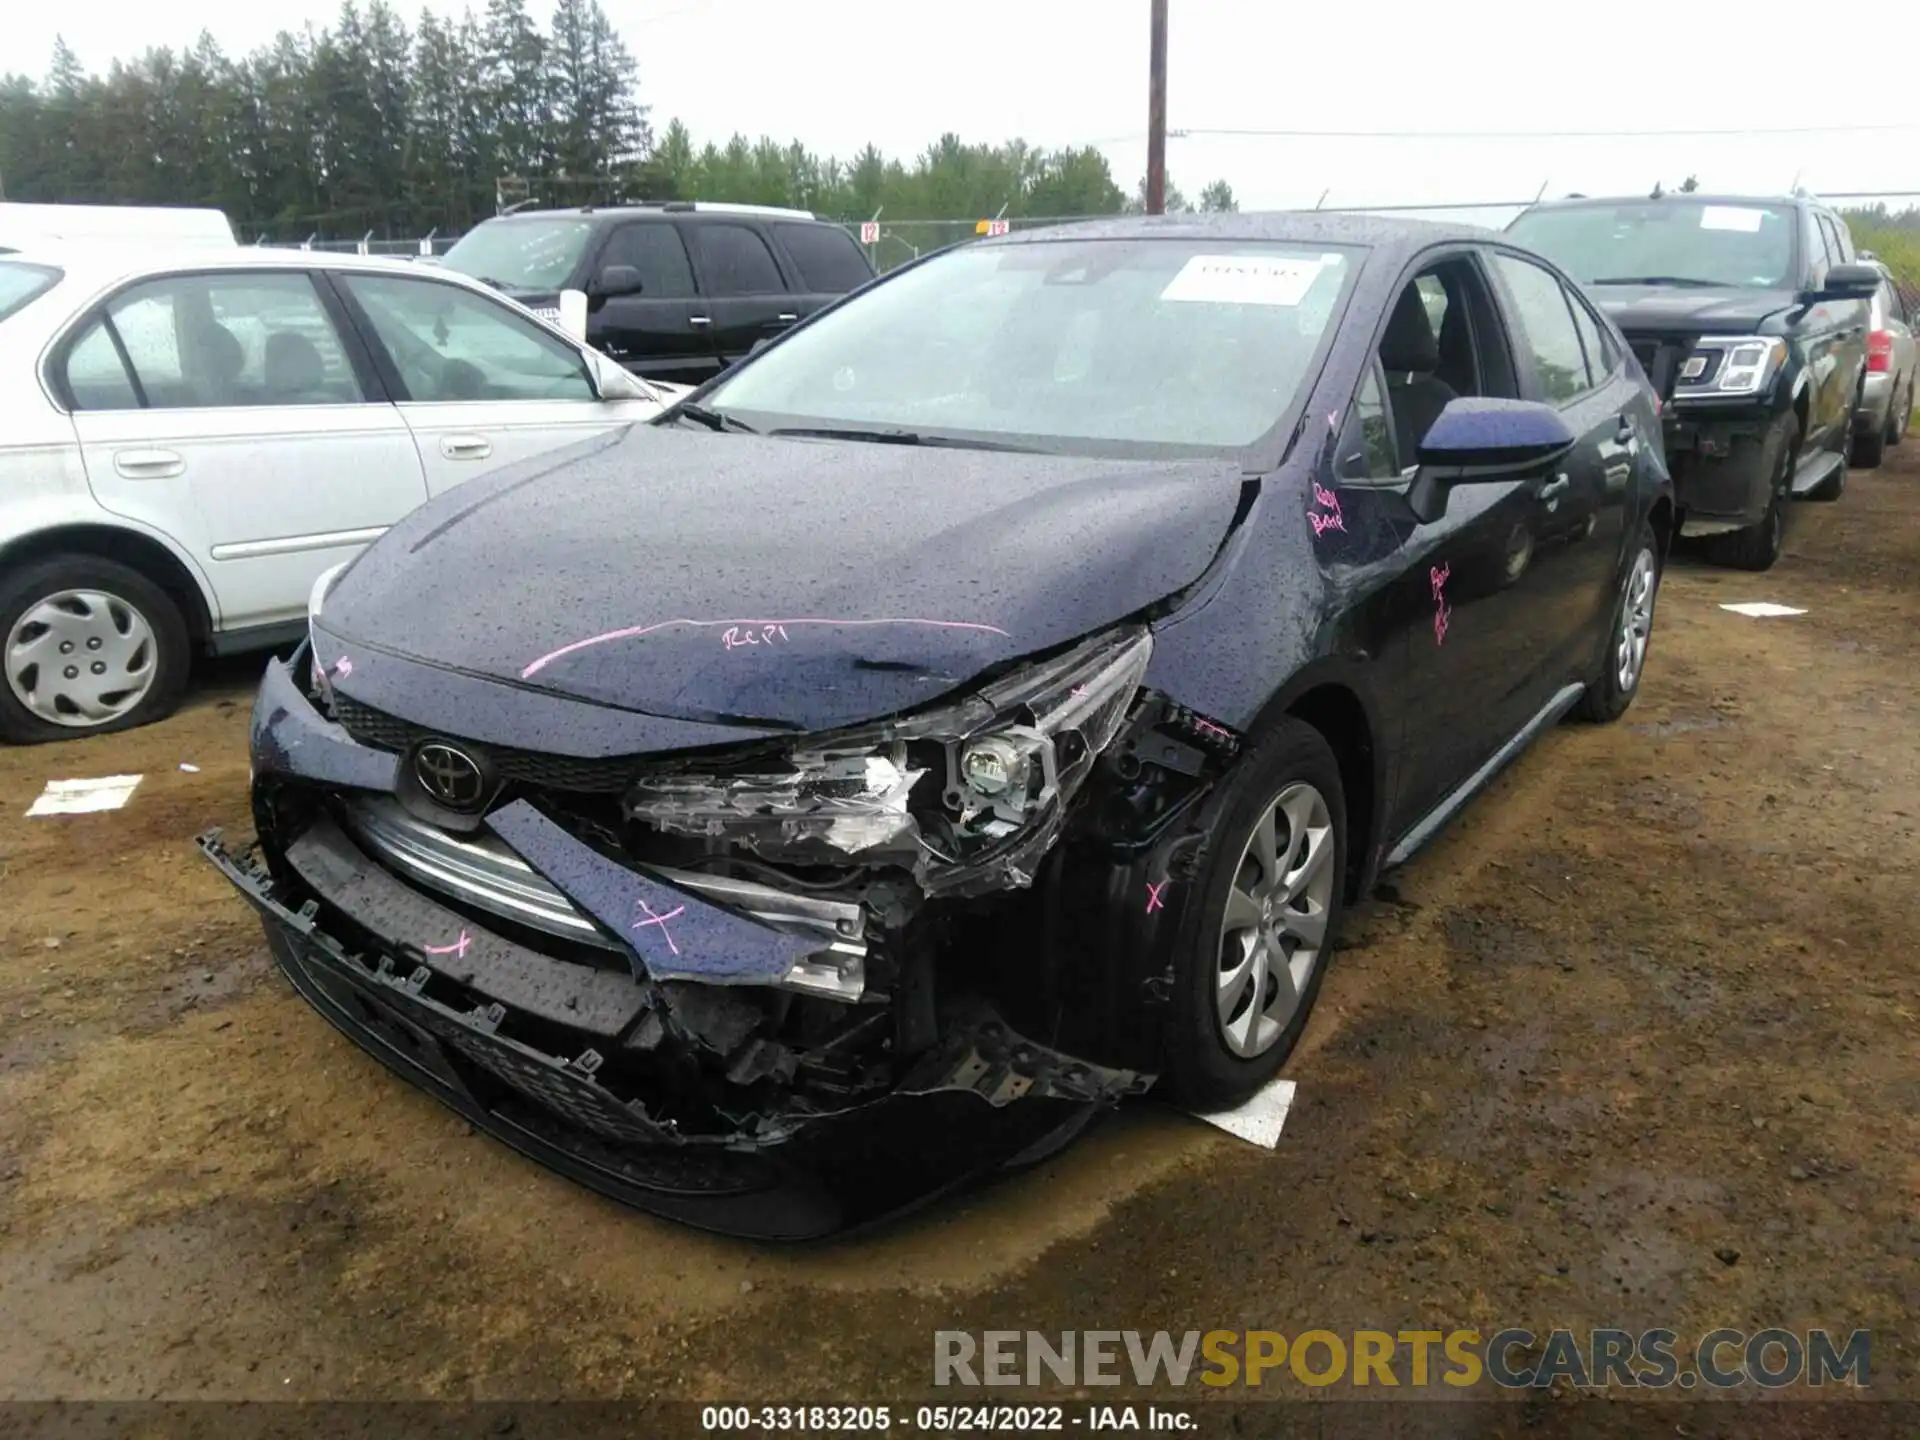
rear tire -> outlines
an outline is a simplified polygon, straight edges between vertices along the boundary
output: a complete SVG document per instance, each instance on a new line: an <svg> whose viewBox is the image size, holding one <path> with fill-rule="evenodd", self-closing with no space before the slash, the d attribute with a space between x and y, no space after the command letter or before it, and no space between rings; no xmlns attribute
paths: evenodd
<svg viewBox="0 0 1920 1440"><path fill-rule="evenodd" d="M0 584L0 739L15 743L43 743L127 730L161 719L175 709L186 686L190 667L190 637L179 607L147 577L118 562L86 554L61 554L31 562Z"/></svg>
<svg viewBox="0 0 1920 1440"><path fill-rule="evenodd" d="M1611 617L1602 660L1597 676L1590 682L1577 710L1579 718L1599 724L1615 721L1631 706L1644 676L1662 570L1659 542L1650 524L1643 524Z"/></svg>
<svg viewBox="0 0 1920 1440"><path fill-rule="evenodd" d="M1344 790L1337 760L1321 734L1301 721L1286 717L1240 760L1233 775L1202 812L1193 896L1186 907L1175 959L1176 981L1168 1022L1163 1087L1182 1104L1203 1111L1234 1107L1249 1098L1276 1075L1304 1031L1330 957L1344 901L1348 829Z"/></svg>
<svg viewBox="0 0 1920 1440"><path fill-rule="evenodd" d="M1754 572L1768 571L1778 559L1783 546L1785 512L1791 479L1797 464L1801 433L1797 414L1788 414L1778 422L1775 435L1776 455L1766 511L1758 523L1726 535L1714 537L1709 543L1708 555L1715 563Z"/></svg>
<svg viewBox="0 0 1920 1440"><path fill-rule="evenodd" d="M1884 431L1871 435L1857 435L1852 440L1850 462L1856 469L1878 469L1883 462L1887 441L1886 435ZM1816 493L1816 498L1831 498Z"/></svg>

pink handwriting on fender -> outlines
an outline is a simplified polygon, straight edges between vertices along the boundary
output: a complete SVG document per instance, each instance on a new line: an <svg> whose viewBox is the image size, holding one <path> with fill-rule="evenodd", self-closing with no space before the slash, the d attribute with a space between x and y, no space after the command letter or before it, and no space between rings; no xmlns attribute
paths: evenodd
<svg viewBox="0 0 1920 1440"><path fill-rule="evenodd" d="M449 955L463 959L470 945L470 936L466 930L462 929L456 941L448 945L422 947L425 954L441 956Z"/></svg>
<svg viewBox="0 0 1920 1440"><path fill-rule="evenodd" d="M733 626L724 631L721 638L725 649L730 650L738 647L771 644L776 640L784 641L789 638L783 625L774 623L758 627L747 627Z"/></svg>
<svg viewBox="0 0 1920 1440"><path fill-rule="evenodd" d="M665 914L656 914L644 899L635 901L637 906L648 918L635 922L630 928L636 932L648 926L655 925L659 926L671 952L676 956L680 954L666 922L682 914L685 909L684 905L677 906Z"/></svg>
<svg viewBox="0 0 1920 1440"><path fill-rule="evenodd" d="M868 619L807 618L706 620L679 618L606 632L567 644L536 659L521 670L521 679L527 679L561 658L581 650L616 641L641 637L675 627L733 629L740 632L761 631L771 627L785 637L785 627L806 625L849 628L880 626L909 626L981 633L1011 638L1009 632L990 624L911 617L891 617ZM767 642L735 640L734 644Z"/></svg>
<svg viewBox="0 0 1920 1440"><path fill-rule="evenodd" d="M1206 720L1195 717L1192 722L1195 728L1204 733L1215 735L1224 739L1231 739L1230 732L1225 729Z"/></svg>
<svg viewBox="0 0 1920 1440"><path fill-rule="evenodd" d="M1328 513L1310 510L1308 516L1316 537L1331 529L1345 530L1338 495L1316 483L1312 485L1313 503L1324 508Z"/></svg>
<svg viewBox="0 0 1920 1440"><path fill-rule="evenodd" d="M336 663L333 669L334 676L343 677L351 675L353 671L351 659L343 655Z"/></svg>
<svg viewBox="0 0 1920 1440"><path fill-rule="evenodd" d="M1162 893L1171 880L1164 880L1157 884L1147 883L1148 897L1146 908L1146 913L1152 914L1157 910L1164 909Z"/></svg>
<svg viewBox="0 0 1920 1440"><path fill-rule="evenodd" d="M1430 568L1430 583L1435 606L1434 628L1437 644L1443 644L1452 608L1445 602L1444 587L1450 575L1450 565Z"/></svg>

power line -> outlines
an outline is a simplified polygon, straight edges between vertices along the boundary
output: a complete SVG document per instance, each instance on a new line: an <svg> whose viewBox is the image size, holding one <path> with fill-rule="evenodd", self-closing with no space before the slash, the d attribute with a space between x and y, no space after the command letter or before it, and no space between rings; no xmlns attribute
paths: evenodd
<svg viewBox="0 0 1920 1440"><path fill-rule="evenodd" d="M1737 137L1904 132L1920 131L1920 122L1876 125L1817 125L1727 129L1661 129L1541 131L1466 131L1183 128L1169 130L1169 138L1216 137L1247 138L1441 140L1509 140Z"/></svg>

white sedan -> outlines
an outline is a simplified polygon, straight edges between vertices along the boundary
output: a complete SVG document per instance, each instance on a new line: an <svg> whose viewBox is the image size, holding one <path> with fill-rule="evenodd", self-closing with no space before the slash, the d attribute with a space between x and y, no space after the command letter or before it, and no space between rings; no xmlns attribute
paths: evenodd
<svg viewBox="0 0 1920 1440"><path fill-rule="evenodd" d="M397 261L260 249L157 252L150 246L0 255L0 713L0 738L23 743L127 728L160 718L179 702L194 652L270 647L301 634L312 583L430 497L489 470L657 415L670 398L525 308L456 273Z"/></svg>

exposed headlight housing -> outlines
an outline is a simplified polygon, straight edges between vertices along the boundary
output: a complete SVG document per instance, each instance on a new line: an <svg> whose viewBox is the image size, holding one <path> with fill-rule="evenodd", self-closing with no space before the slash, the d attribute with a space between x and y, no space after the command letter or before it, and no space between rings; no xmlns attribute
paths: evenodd
<svg viewBox="0 0 1920 1440"><path fill-rule="evenodd" d="M1678 373L1675 400L1708 400L1751 396L1763 393L1778 374L1788 355L1788 348L1784 339L1756 336L1703 336Z"/></svg>
<svg viewBox="0 0 1920 1440"><path fill-rule="evenodd" d="M777 755L764 752L726 767L662 768L638 779L624 797L628 818L663 832L737 844L767 860L805 865L892 865L910 871L928 893L981 893L1030 883L1034 864L1056 838L1065 806L1123 725L1153 653L1151 632L1136 624L1107 632L1053 658L1023 667L962 699L900 720L806 740Z"/></svg>

